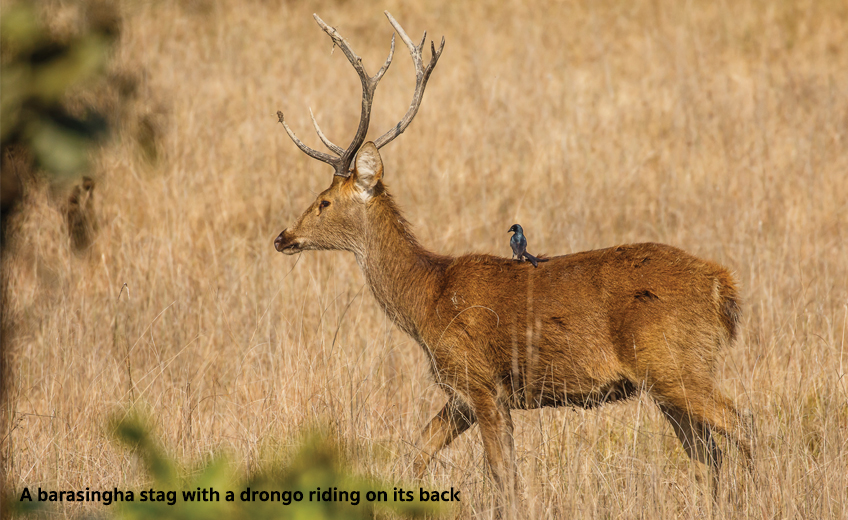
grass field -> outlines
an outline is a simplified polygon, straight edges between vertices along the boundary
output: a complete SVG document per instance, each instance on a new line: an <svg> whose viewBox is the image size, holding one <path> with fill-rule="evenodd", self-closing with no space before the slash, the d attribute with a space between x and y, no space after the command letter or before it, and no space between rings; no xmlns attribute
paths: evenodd
<svg viewBox="0 0 848 520"><path fill-rule="evenodd" d="M356 74L311 18L314 11L346 37L372 75L386 58L392 29L381 12L387 8L414 39L445 36L447 42L417 117L405 134L381 151L388 185L425 247L444 254L479 252L510 256L507 229L517 221L524 226L534 253L563 254L631 242L658 241L719 262L737 274L744 298L741 337L721 358L722 388L756 415L758 484L750 484L732 447L722 475L727 483L716 505L656 407L646 398L587 412L563 409L515 413L523 506L529 518L700 518L713 512L722 517L783 518L848 518L848 5L840 1L547 2L333 2L124 0L118 4L125 20L113 71L139 79L131 116L156 131L154 162L137 145L138 125L126 125L95 158L97 238L85 255L73 254L55 190L34 186L15 225L19 235L6 265L15 335L7 344L12 368L0 447L8 488L90 489L141 486L145 477L138 463L109 438L108 417L136 402L148 408L167 448L190 467L226 450L245 472L272 464L305 424L329 424L352 451L358 472L389 479L408 479L418 431L444 403L420 348L387 320L370 293L351 254L311 251L292 257L277 254L271 242L331 182L332 169L301 154L276 120L277 109L305 142L319 149L308 115L310 106L330 139L347 145L359 119L360 86ZM490 518L493 492L476 426L440 454L429 475L436 487L463 490L457 517ZM415 84L411 61L401 45L376 94L370 137L377 137L403 117ZM73 27L77 16L73 3L45 2L45 17L58 27Z"/></svg>

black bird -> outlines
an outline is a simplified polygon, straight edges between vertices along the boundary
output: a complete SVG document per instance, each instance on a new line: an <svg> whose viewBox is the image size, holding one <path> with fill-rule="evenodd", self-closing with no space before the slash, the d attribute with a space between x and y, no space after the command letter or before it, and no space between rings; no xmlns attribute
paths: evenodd
<svg viewBox="0 0 848 520"><path fill-rule="evenodd" d="M508 231L514 233L510 240L510 245L514 255L519 261L523 261L525 258L530 261L534 268L538 267L538 263L542 262L546 262L550 259L541 259L532 255L526 251L527 245L526 237L524 236L522 227L518 224L513 224Z"/></svg>

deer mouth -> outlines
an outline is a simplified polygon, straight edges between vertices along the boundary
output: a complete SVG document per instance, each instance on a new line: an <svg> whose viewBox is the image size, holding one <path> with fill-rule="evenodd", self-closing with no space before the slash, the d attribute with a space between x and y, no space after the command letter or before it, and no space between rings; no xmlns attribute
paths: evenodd
<svg viewBox="0 0 848 520"><path fill-rule="evenodd" d="M289 255L292 255L301 252L302 249L300 244L293 240L287 240L285 236L286 232L285 230L275 239L274 243L275 249L279 252Z"/></svg>

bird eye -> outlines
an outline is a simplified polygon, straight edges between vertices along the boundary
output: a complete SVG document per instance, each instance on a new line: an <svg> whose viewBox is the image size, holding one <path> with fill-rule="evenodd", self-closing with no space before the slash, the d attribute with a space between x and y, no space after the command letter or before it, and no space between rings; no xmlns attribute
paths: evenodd
<svg viewBox="0 0 848 520"><path fill-rule="evenodd" d="M319 204L319 208L322 209L323 209L329 206L330 204L330 202L325 200L322 200Z"/></svg>

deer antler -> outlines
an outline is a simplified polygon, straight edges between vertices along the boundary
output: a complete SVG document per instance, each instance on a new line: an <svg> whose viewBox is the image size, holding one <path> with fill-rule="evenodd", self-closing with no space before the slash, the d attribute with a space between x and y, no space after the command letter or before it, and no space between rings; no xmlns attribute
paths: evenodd
<svg viewBox="0 0 848 520"><path fill-rule="evenodd" d="M392 34L391 48L387 60L378 72L372 77L368 75L363 66L361 58L357 56L348 43L335 28L327 25L317 14L312 14L317 23L331 38L336 46L340 48L359 75L363 91L360 121L356 134L347 149L343 149L329 140L322 131L310 109L310 115L316 131L320 139L335 155L331 155L311 148L300 141L286 123L282 111L277 112L278 117L289 136L300 149L309 156L333 166L336 175L347 177L353 158L365 139L370 123L371 108L376 87L392 62L395 45L395 38ZM432 58L426 68L423 67L421 53L426 37L426 31L420 45L415 46L400 25L388 11L384 11L390 23L409 49L416 69L416 86L411 105L403 119L394 127L375 141L376 148L381 148L403 132L415 116L423 98L423 92L430 75L443 50L445 42L443 37L438 52L431 41Z"/></svg>

